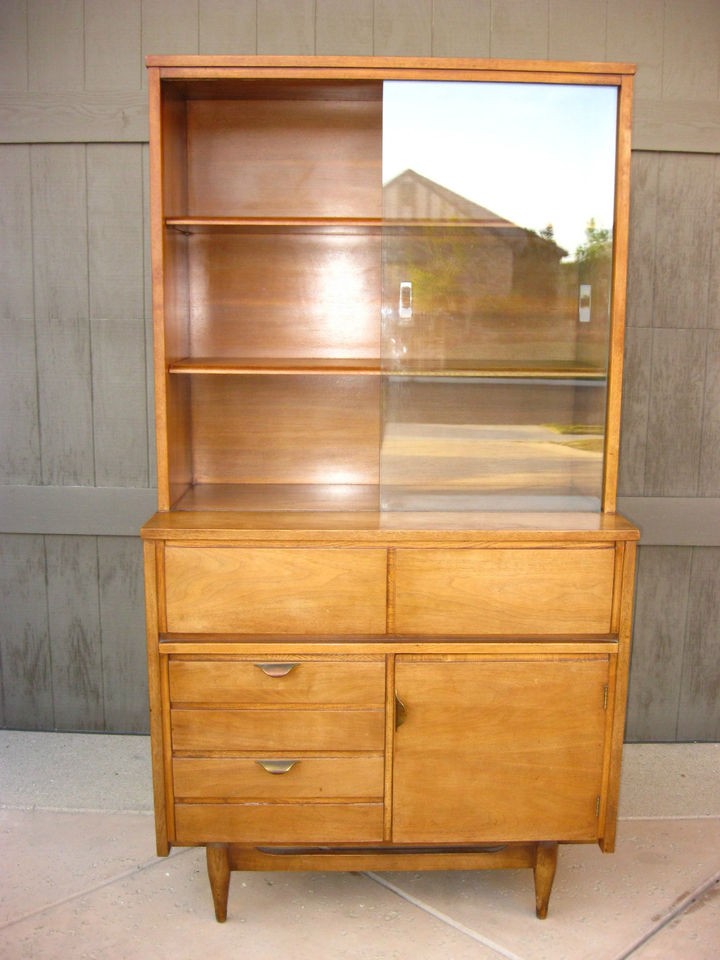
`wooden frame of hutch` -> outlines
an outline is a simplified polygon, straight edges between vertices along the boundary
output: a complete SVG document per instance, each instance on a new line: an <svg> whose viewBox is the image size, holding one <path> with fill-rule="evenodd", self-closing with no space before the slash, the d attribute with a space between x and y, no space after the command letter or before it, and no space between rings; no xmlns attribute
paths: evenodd
<svg viewBox="0 0 720 960"><path fill-rule="evenodd" d="M152 245L159 512L144 526L149 676L157 848L162 856L174 845L205 845L217 920L225 918L232 869L477 869L526 866L534 870L537 916L546 916L559 843L596 841L605 852L614 849L629 656L636 528L615 513L625 304L632 69L629 65L396 58L176 57L149 57ZM396 226L384 220L380 174L383 82L391 79L605 85L618 89L615 205L601 495L598 510L418 508L382 509L383 392L392 373L382 356L382 256L384 232ZM532 363L447 362L439 357L427 377L530 379ZM584 377L579 365L573 372L540 369L546 379Z"/></svg>

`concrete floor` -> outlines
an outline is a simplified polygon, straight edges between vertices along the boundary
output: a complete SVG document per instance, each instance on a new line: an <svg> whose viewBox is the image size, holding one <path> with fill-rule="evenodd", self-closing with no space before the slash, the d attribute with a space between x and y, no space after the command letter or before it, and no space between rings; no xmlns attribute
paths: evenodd
<svg viewBox="0 0 720 960"><path fill-rule="evenodd" d="M247 960L424 960L429 957L450 960L716 960L720 957L720 744L674 745L632 745L626 748L617 853L608 857L592 846L562 848L547 921L535 920L531 871L353 874L236 873L232 876L227 924L214 922L202 850L178 849L165 859L154 857L148 738L70 734L42 734L5 731L0 733L0 956L5 960L60 960L66 958L193 960L236 958Z"/></svg>

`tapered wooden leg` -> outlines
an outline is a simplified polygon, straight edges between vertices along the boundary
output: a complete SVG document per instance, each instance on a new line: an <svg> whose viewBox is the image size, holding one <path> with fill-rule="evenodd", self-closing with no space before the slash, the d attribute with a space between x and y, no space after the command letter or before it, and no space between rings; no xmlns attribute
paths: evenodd
<svg viewBox="0 0 720 960"><path fill-rule="evenodd" d="M547 917L549 901L557 864L558 846L556 842L541 843L537 844L535 856L534 875L536 902L536 915L540 920Z"/></svg>
<svg viewBox="0 0 720 960"><path fill-rule="evenodd" d="M227 915L227 907L230 877L230 866L229 849L226 844L208 844L206 848L207 866L209 880L214 904L215 915L217 922L225 922Z"/></svg>

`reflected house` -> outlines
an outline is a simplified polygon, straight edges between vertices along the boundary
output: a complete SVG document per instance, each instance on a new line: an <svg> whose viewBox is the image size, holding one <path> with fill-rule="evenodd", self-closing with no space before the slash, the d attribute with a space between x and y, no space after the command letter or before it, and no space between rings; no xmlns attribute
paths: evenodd
<svg viewBox="0 0 720 960"><path fill-rule="evenodd" d="M516 224L408 168L383 187L384 219L395 223L386 232L384 243L385 300L388 313L396 312L400 283L412 283L413 323L416 331L412 348L415 355L423 355L432 345L423 346L423 339L442 337L445 354L472 349L475 341L482 336L482 352L496 351L500 360L518 342L519 326L531 350L536 339L538 355L548 353L541 345L551 339L564 354L554 359L570 359L577 311L575 292L569 287L562 259L568 254L551 239Z"/></svg>
<svg viewBox="0 0 720 960"><path fill-rule="evenodd" d="M552 238L531 231L409 169L383 186L383 269L386 360L405 375L391 377L385 387L385 427L382 458L383 483L393 493L388 503L405 504L401 491L458 493L469 489L487 495L512 496L517 485L543 496L589 496L596 508L601 481L608 321L607 310L593 312L591 323L580 321L579 282L596 291L600 279L587 264L563 261L568 255ZM483 368L481 376L459 376L451 372L470 368ZM415 451L422 452L430 466L419 473ZM403 301L402 289L410 285L413 293ZM596 268L608 272L609 258Z"/></svg>

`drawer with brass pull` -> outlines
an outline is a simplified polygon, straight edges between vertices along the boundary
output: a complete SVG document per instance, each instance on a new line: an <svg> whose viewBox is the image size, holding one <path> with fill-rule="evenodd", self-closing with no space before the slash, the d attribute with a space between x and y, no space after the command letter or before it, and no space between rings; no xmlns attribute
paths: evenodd
<svg viewBox="0 0 720 960"><path fill-rule="evenodd" d="M385 667L383 659L334 661L330 660L256 659L201 658L172 657L169 664L169 683L171 704L273 704L310 703L341 704L383 707L385 698Z"/></svg>
<svg viewBox="0 0 720 960"><path fill-rule="evenodd" d="M187 800L215 798L228 800L355 799L382 799L384 764L382 754L362 755L347 757L312 756L292 757L176 757L173 762L174 793L177 798Z"/></svg>

